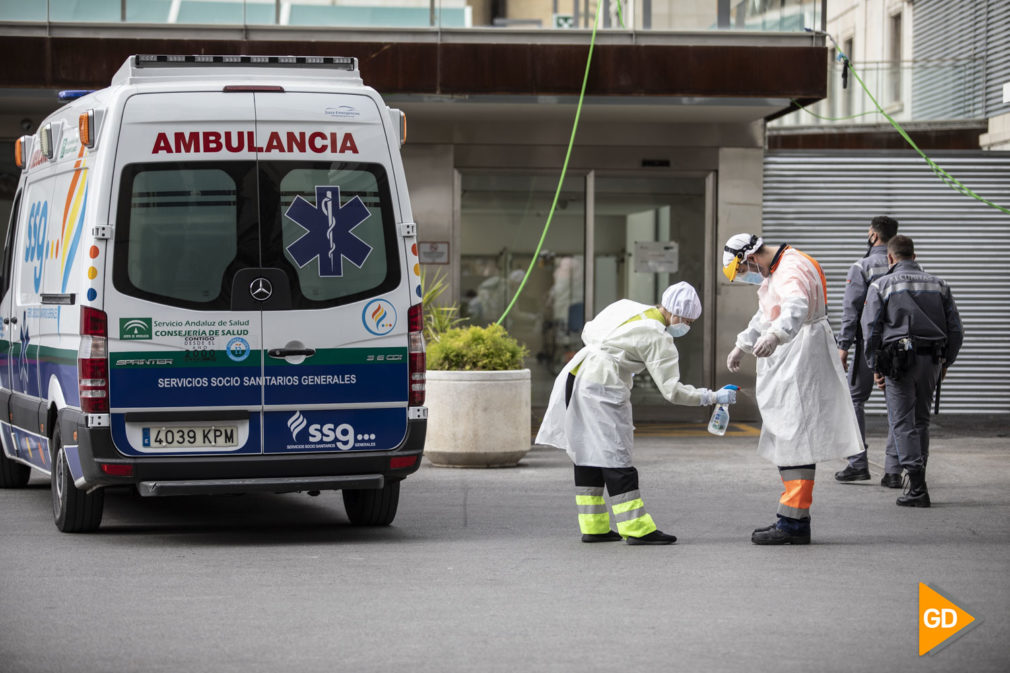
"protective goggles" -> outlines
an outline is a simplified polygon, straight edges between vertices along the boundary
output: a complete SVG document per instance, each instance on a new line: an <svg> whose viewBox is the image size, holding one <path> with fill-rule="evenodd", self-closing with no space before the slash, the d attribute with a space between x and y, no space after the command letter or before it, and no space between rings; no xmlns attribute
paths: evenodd
<svg viewBox="0 0 1010 673"><path fill-rule="evenodd" d="M724 251L730 253L733 257L728 264L723 267L723 272L726 278L732 282L735 278L738 272L738 265L744 262L749 253L755 249L761 239L755 235L751 235L749 242L739 248L735 249L728 246L724 246Z"/></svg>

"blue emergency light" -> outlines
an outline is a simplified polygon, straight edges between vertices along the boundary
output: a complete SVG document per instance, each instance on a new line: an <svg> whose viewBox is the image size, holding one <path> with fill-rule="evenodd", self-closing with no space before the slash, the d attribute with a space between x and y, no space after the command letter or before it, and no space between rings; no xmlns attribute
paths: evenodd
<svg viewBox="0 0 1010 673"><path fill-rule="evenodd" d="M65 102L72 101L84 96L93 92L95 90L63 90L58 92L58 100Z"/></svg>

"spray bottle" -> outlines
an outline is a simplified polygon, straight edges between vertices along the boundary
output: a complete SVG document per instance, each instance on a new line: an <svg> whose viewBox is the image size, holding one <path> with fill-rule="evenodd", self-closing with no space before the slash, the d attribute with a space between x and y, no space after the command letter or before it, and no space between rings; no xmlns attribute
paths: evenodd
<svg viewBox="0 0 1010 673"><path fill-rule="evenodd" d="M712 434L720 436L724 436L729 424L729 417L728 404L718 404L712 414L708 427L708 431ZM728 385L723 387L727 389L739 390L739 387L732 385Z"/></svg>

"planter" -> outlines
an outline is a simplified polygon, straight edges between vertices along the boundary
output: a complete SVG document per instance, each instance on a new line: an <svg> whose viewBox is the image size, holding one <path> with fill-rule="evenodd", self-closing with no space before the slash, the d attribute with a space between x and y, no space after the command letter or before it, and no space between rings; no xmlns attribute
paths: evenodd
<svg viewBox="0 0 1010 673"><path fill-rule="evenodd" d="M428 417L424 454L434 465L446 467L506 467L515 465L531 448L531 388L530 369L499 371L450 371L428 370L426 374L426 402Z"/></svg>

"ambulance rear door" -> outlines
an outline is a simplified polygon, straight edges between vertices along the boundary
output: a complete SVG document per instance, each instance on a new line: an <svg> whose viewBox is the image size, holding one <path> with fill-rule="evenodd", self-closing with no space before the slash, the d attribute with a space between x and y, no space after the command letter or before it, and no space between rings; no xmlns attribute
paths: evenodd
<svg viewBox="0 0 1010 673"><path fill-rule="evenodd" d="M396 448L406 436L408 387L407 314L410 300L405 275L392 161L381 107L368 95L288 91L255 94L264 267L277 269L274 277L264 277L274 295L263 301L264 449L266 453L379 451Z"/></svg>
<svg viewBox="0 0 1010 673"><path fill-rule="evenodd" d="M255 142L255 109L253 93L216 91L136 93L127 99L122 114L110 208L112 223L111 272L102 292L84 304L103 308L108 319L111 427L117 449L128 455L200 455L261 453L262 367L261 309L250 296L252 282L270 272L262 271Z"/></svg>

